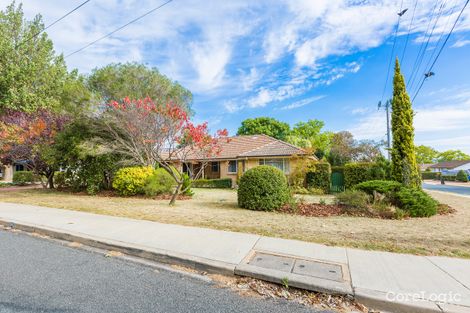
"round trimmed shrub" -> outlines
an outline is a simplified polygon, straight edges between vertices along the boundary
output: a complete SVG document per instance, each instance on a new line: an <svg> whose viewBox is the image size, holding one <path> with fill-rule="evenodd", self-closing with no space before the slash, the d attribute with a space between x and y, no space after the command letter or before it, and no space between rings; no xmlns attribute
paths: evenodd
<svg viewBox="0 0 470 313"><path fill-rule="evenodd" d="M238 205L242 208L253 210L270 211L276 210L280 208L291 200L291 197L286 178L283 172L275 167L263 165L249 170L241 177L238 190Z"/></svg>
<svg viewBox="0 0 470 313"><path fill-rule="evenodd" d="M163 168L157 168L152 175L147 178L145 184L144 188L145 195L150 196L154 196L171 192L175 182L174 178Z"/></svg>
<svg viewBox="0 0 470 313"><path fill-rule="evenodd" d="M118 170L115 175L112 186L120 195L126 196L130 196L140 194L144 194L144 189L147 179L154 173L154 169L151 167L126 167Z"/></svg>
<svg viewBox="0 0 470 313"><path fill-rule="evenodd" d="M457 174L456 177L456 181L463 182L467 182L469 181L468 176L468 175L464 170L460 170Z"/></svg>

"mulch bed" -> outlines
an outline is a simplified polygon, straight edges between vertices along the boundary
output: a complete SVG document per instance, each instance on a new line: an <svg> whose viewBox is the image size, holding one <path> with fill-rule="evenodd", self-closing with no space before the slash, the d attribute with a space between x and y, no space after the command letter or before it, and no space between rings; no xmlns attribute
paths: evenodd
<svg viewBox="0 0 470 313"><path fill-rule="evenodd" d="M314 217L319 217L338 216L344 214L344 206L336 204L329 204L307 203L299 203L296 208L289 205L283 206L279 211L283 213L298 215Z"/></svg>
<svg viewBox="0 0 470 313"><path fill-rule="evenodd" d="M394 215L386 214L381 215L366 209L362 210L350 210L347 206L339 204L330 204L308 203L298 203L296 207L292 207L292 206L288 204L279 209L279 212L287 214L304 216L311 217L320 217L341 216L345 216L364 217L384 219L392 219ZM449 215L453 214L457 211L448 205L444 204L439 204L437 212L437 215Z"/></svg>
<svg viewBox="0 0 470 313"><path fill-rule="evenodd" d="M453 208L446 204L442 204L442 203L438 205L437 212L438 215L450 215L455 213L456 211L457 210Z"/></svg>

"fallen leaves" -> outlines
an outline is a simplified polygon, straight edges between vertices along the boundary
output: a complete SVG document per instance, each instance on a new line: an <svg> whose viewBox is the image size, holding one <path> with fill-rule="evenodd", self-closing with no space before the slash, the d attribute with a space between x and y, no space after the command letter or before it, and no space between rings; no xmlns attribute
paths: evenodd
<svg viewBox="0 0 470 313"><path fill-rule="evenodd" d="M243 296L253 296L269 299L283 299L296 302L303 305L332 310L343 313L350 312L369 312L368 308L354 300L352 296L347 296L331 295L292 288L286 288L280 285L275 284L247 277L232 277L220 275L210 275L211 279L223 287L227 287Z"/></svg>

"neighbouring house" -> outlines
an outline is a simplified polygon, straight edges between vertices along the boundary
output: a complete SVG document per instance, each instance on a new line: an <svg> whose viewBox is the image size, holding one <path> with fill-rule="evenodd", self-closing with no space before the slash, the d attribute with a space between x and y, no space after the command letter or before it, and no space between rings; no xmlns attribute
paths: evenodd
<svg viewBox="0 0 470 313"><path fill-rule="evenodd" d="M10 165L4 165L0 164L0 181L5 182L11 182L13 177L13 167Z"/></svg>
<svg viewBox="0 0 470 313"><path fill-rule="evenodd" d="M4 165L0 164L0 181L3 182L12 182L14 173L18 171L23 171L27 170L24 164L18 163L17 163L13 165Z"/></svg>
<svg viewBox="0 0 470 313"><path fill-rule="evenodd" d="M211 179L232 178L232 187L236 184L237 178L247 170L260 165L266 165L273 166L280 169L287 175L291 172L300 158L310 158L316 161L316 158L305 150L283 141L271 137L266 135L231 136L228 141L221 142L221 153L217 156L210 159L199 159L194 153L194 157L190 157L188 162L178 165L182 166L182 170L192 176L200 171L201 167L205 165L201 178Z"/></svg>
<svg viewBox="0 0 470 313"><path fill-rule="evenodd" d="M462 161L450 161L440 162L429 167L433 172L450 173L456 173L461 170L468 171L470 171L470 160L464 160Z"/></svg>
<svg viewBox="0 0 470 313"><path fill-rule="evenodd" d="M431 163L422 163L424 164L419 164L419 167L420 171L425 171L430 170L430 167L435 164Z"/></svg>

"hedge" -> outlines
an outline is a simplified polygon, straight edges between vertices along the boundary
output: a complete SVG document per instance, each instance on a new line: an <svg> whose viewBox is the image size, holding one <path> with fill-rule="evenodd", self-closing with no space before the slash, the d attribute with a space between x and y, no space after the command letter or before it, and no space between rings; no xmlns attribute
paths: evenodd
<svg viewBox="0 0 470 313"><path fill-rule="evenodd" d="M251 169L245 172L241 178L239 183L238 194L238 205L242 208L253 210L270 211L279 209L291 200L291 196L286 177L282 171L274 167L263 165Z"/></svg>
<svg viewBox="0 0 470 313"><path fill-rule="evenodd" d="M225 178L221 179L200 179L192 181L192 187L195 188L232 188L232 179L230 178Z"/></svg>
<svg viewBox="0 0 470 313"><path fill-rule="evenodd" d="M445 181L456 181L457 178L456 175L441 175L441 176L444 180Z"/></svg>
<svg viewBox="0 0 470 313"><path fill-rule="evenodd" d="M368 163L362 162L364 163L349 163L344 166L344 174L345 188L349 189L362 182L373 180L383 180L386 174L382 167L375 163Z"/></svg>
<svg viewBox="0 0 470 313"><path fill-rule="evenodd" d="M316 162L309 165L306 174L306 182L307 188L321 189L323 192L328 193L330 189L331 179L331 167L329 163L325 162Z"/></svg>
<svg viewBox="0 0 470 313"><path fill-rule="evenodd" d="M13 173L13 178L12 180L13 184L23 186L29 183L34 183L35 181L34 175L33 172L29 171L17 171Z"/></svg>
<svg viewBox="0 0 470 313"><path fill-rule="evenodd" d="M336 173L336 172L344 174L344 166L331 166L331 171L332 173Z"/></svg>
<svg viewBox="0 0 470 313"><path fill-rule="evenodd" d="M434 172L424 171L426 172L421 172L421 176L423 180L426 179L433 179L437 180L440 179L440 172Z"/></svg>

